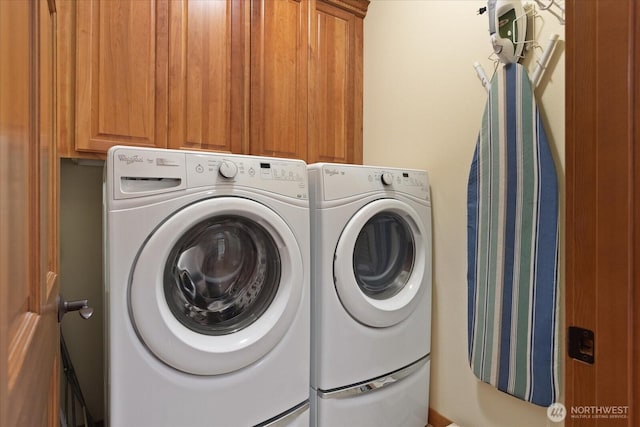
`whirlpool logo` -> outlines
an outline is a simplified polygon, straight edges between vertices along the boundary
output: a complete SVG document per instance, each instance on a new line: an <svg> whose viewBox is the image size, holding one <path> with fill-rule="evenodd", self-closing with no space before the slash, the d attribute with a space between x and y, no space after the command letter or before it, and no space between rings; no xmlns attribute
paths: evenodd
<svg viewBox="0 0 640 427"><path fill-rule="evenodd" d="M325 168L324 171L325 174L329 176L332 176L337 175L341 172L338 171L338 169L333 169Z"/></svg>
<svg viewBox="0 0 640 427"><path fill-rule="evenodd" d="M128 156L124 154L119 154L118 157L119 161L122 162L126 163L128 165L135 163L143 163L143 157L139 155L134 155Z"/></svg>

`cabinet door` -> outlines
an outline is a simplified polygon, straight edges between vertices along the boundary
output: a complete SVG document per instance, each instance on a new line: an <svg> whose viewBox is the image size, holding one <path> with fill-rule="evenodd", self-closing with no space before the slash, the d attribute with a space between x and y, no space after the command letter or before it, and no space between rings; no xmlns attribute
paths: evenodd
<svg viewBox="0 0 640 427"><path fill-rule="evenodd" d="M83 0L77 2L76 37L76 128L75 147L77 151L104 152L112 145L119 144L162 147L166 147L167 123L167 106L168 0L113 0L107 1Z"/></svg>
<svg viewBox="0 0 640 427"><path fill-rule="evenodd" d="M182 0L170 2L169 90L169 148L217 150L242 153L246 115L245 87L248 82L248 38L249 2L235 0Z"/></svg>
<svg viewBox="0 0 640 427"><path fill-rule="evenodd" d="M309 4L308 0L251 0L251 99L250 154L306 159L307 136L308 40Z"/></svg>
<svg viewBox="0 0 640 427"><path fill-rule="evenodd" d="M318 0L313 14L312 45L310 74L309 131L308 162L362 163L362 101L363 21L361 16L357 16L357 11L348 11L323 1ZM363 17L368 2L362 4L364 8Z"/></svg>

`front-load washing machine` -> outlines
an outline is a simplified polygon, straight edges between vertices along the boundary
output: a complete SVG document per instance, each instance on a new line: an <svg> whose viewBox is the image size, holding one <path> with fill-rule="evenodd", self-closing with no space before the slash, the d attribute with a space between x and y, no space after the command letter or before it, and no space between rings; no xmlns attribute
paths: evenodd
<svg viewBox="0 0 640 427"><path fill-rule="evenodd" d="M282 425L307 426L309 422L309 217L306 166L304 161L171 150L115 147L108 151L104 187L105 221L105 265L107 417L111 427L165 426L169 427Z"/></svg>
<svg viewBox="0 0 640 427"><path fill-rule="evenodd" d="M311 424L321 427L346 426L425 426L427 421L430 356L432 257L431 215L430 194L427 172L416 170L318 163L308 166L310 193L312 254Z"/></svg>

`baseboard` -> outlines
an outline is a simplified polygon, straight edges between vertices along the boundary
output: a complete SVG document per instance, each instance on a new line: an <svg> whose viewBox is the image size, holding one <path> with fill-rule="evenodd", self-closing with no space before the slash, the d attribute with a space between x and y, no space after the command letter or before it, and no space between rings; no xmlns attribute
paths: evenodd
<svg viewBox="0 0 640 427"><path fill-rule="evenodd" d="M428 421L430 426L435 427L445 427L453 423L453 422L442 415L433 409L434 408L429 407L428 412Z"/></svg>

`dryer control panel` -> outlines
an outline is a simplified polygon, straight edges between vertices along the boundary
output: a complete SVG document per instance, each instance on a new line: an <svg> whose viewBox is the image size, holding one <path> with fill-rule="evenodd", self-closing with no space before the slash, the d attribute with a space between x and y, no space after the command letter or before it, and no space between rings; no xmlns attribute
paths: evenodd
<svg viewBox="0 0 640 427"><path fill-rule="evenodd" d="M428 201L430 197L429 183L427 172L422 170L376 167L333 164L315 164L310 168L319 168L322 184L323 200L334 200L351 197L356 195L382 191L408 194Z"/></svg>
<svg viewBox="0 0 640 427"><path fill-rule="evenodd" d="M119 199L131 198L191 188L220 187L244 187L263 190L302 200L308 199L306 164L300 160L226 154L205 153L173 150L123 147L114 147L109 152L108 162L112 162L114 198Z"/></svg>

